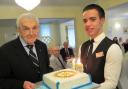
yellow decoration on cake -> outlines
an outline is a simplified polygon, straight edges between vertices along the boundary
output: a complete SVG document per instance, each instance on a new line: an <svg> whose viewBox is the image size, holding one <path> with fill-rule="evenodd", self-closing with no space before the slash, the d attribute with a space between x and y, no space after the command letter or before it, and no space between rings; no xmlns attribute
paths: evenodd
<svg viewBox="0 0 128 89"><path fill-rule="evenodd" d="M64 78L71 77L77 74L77 72L68 70L64 70L66 71L62 71L55 73L55 76L58 77Z"/></svg>

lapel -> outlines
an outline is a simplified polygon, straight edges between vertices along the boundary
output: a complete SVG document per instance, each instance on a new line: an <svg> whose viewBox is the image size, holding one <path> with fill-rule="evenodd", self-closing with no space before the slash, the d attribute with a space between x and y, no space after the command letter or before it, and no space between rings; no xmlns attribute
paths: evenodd
<svg viewBox="0 0 128 89"><path fill-rule="evenodd" d="M66 50L64 47L64 50L66 56L69 51L68 47Z"/></svg>
<svg viewBox="0 0 128 89"><path fill-rule="evenodd" d="M68 52L70 56L70 48L68 48Z"/></svg>
<svg viewBox="0 0 128 89"><path fill-rule="evenodd" d="M43 68L44 58L44 51L42 47L40 47L44 45L41 45L36 42L35 41L35 45L38 58L40 69L40 71L44 70L41 68Z"/></svg>
<svg viewBox="0 0 128 89"><path fill-rule="evenodd" d="M18 57L19 58L24 62L28 62L26 63L29 64L32 69L32 61L30 60L28 55L22 44L23 43L21 43L19 38L17 38L16 41L15 46L16 50L16 54Z"/></svg>

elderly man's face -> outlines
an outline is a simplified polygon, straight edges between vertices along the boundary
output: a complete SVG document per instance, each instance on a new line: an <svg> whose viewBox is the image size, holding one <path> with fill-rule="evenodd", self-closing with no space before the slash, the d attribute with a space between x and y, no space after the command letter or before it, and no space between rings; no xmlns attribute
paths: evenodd
<svg viewBox="0 0 128 89"><path fill-rule="evenodd" d="M53 51L53 55L57 57L59 56L60 50L58 48L54 48Z"/></svg>
<svg viewBox="0 0 128 89"><path fill-rule="evenodd" d="M33 19L21 18L20 23L20 27L18 29L20 36L23 38L26 43L31 45L32 44L33 44L38 37L39 30L39 26L37 22Z"/></svg>
<svg viewBox="0 0 128 89"><path fill-rule="evenodd" d="M68 48L68 42L64 42L64 45L63 43L64 48Z"/></svg>

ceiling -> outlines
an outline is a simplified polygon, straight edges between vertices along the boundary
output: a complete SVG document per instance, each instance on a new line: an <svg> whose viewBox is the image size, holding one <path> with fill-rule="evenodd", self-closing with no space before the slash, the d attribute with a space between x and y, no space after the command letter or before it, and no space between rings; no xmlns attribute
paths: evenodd
<svg viewBox="0 0 128 89"><path fill-rule="evenodd" d="M74 21L74 19L70 18L55 18L57 19L53 18L45 18L43 19L39 19L40 23L42 24L55 23L62 23L69 22L72 24L74 24L70 21ZM15 19L0 19L0 26L5 25L15 25L16 21Z"/></svg>
<svg viewBox="0 0 128 89"><path fill-rule="evenodd" d="M41 0L40 6L80 6L86 3L87 0ZM0 0L0 5L16 5L15 1L13 0ZM25 1L26 0L24 0L24 1Z"/></svg>
<svg viewBox="0 0 128 89"><path fill-rule="evenodd" d="M85 5L87 1L90 1L88 0L41 0L41 2L39 6L46 6L44 7L53 6L81 6L81 7ZM106 15L110 18L120 18L118 17L123 18L127 18L128 20L128 3L126 3L121 5L108 9L107 11L108 15ZM11 6L15 6L16 4L14 0L0 0L0 6L4 5ZM55 22L56 21L60 21L60 19L55 20L57 19L50 19L50 21ZM49 20L48 19L44 19L44 20L40 22L46 22L44 21L49 22ZM65 23L65 19L61 19L63 23L63 20ZM95 1L97 0L93 0Z"/></svg>
<svg viewBox="0 0 128 89"><path fill-rule="evenodd" d="M41 4L40 2L39 6L49 7L47 6L60 6L58 7L63 6L81 6L85 5L85 3L89 0L41 0ZM52 18L54 19L40 19L40 22L43 23L51 23L56 22L61 23L66 22L73 19L70 18L66 19L61 18L63 19L56 19ZM0 0L0 6L4 5L9 6L13 6L17 5L15 2L15 0ZM0 22L4 23L8 22L15 23L15 20L4 20Z"/></svg>
<svg viewBox="0 0 128 89"><path fill-rule="evenodd" d="M60 6L58 7L63 6L81 6L81 7L85 5L89 0L41 0L41 2L39 6L45 6L43 7L54 6ZM111 18L119 17L128 18L128 3L126 3L121 5L120 5L109 9L108 12L108 16ZM11 6L15 6L16 5L15 0L0 0L0 6L4 5ZM97 0L93 0L94 2ZM22 0L25 1L27 0Z"/></svg>

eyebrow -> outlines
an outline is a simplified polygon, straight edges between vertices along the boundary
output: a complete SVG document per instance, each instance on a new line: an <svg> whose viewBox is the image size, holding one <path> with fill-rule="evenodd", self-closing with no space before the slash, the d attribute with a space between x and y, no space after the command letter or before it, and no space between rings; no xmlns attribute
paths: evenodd
<svg viewBox="0 0 128 89"><path fill-rule="evenodd" d="M30 28L30 27L25 25L21 25L21 27ZM33 28L37 27L39 26L35 25L33 26L31 27Z"/></svg>

